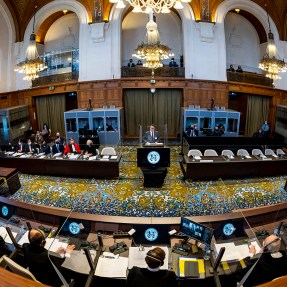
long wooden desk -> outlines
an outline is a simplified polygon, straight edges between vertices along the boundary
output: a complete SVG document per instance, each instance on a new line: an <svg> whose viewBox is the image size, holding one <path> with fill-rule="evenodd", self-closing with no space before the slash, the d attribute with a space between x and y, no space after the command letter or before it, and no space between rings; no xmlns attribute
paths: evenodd
<svg viewBox="0 0 287 287"><path fill-rule="evenodd" d="M51 175L73 177L83 177L106 178L115 178L119 177L119 163L121 158L120 154L115 160L103 160L99 159L95 160L73 160L65 159L43 158L31 157L27 158L23 158L8 156L7 157L3 152L0 156L1 166L6 167L15 168L19 171L23 173L43 175Z"/></svg>
<svg viewBox="0 0 287 287"><path fill-rule="evenodd" d="M259 157L251 156L251 159L242 158L234 155L234 159L229 159L223 156L210 156L206 157L202 156L200 160L194 160L192 157L184 156L184 161L181 162L181 167L183 172L186 179L202 180L235 178L254 177L274 176L287 174L287 157L275 158L269 155L267 160L264 160Z"/></svg>
<svg viewBox="0 0 287 287"><path fill-rule="evenodd" d="M21 184L18 175L18 171L14 168L0 167L0 178L4 178L6 181L10 194L14 194L21 186ZM0 187L2 184L1 182ZM1 192L1 187L0 190ZM1 162L2 164L2 161ZM4 181L3 182L4 184Z"/></svg>

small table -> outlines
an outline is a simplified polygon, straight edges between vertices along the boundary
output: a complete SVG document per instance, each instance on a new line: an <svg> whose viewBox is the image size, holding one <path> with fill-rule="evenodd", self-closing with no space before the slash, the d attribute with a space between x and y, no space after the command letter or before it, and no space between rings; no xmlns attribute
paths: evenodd
<svg viewBox="0 0 287 287"><path fill-rule="evenodd" d="M21 185L18 175L18 173L17 169L13 168L0 167L0 179L3 178L5 179L7 184L10 195L12 195L17 191L20 189ZM0 187L0 193L1 191L1 185Z"/></svg>

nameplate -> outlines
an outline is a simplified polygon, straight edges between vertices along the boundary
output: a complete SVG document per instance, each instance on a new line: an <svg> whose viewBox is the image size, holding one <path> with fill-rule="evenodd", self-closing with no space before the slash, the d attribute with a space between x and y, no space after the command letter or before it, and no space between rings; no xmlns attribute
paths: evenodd
<svg viewBox="0 0 287 287"><path fill-rule="evenodd" d="M264 160L272 160L272 158L271 158L265 157L267 158L261 158Z"/></svg>
<svg viewBox="0 0 287 287"><path fill-rule="evenodd" d="M205 162L206 163L213 162L213 160L202 159L199 161L204 163Z"/></svg>

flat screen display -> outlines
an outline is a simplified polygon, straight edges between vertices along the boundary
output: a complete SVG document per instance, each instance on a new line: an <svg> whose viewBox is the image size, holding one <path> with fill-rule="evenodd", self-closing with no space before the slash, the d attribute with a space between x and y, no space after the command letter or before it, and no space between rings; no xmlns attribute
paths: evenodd
<svg viewBox="0 0 287 287"><path fill-rule="evenodd" d="M221 223L219 227L215 228L214 232L214 236L216 241L225 240L230 238L245 237L246 237L246 234L244 230L244 221L242 220L228 220L230 221L225 221Z"/></svg>
<svg viewBox="0 0 287 287"><path fill-rule="evenodd" d="M140 167L154 168L159 167L169 167L170 165L170 150L169 148L159 147L147 147L143 148L138 148L137 151L137 166Z"/></svg>
<svg viewBox="0 0 287 287"><path fill-rule="evenodd" d="M155 244L164 245L170 245L170 237L168 233L169 231L169 227L168 225L160 224L137 224L133 225L133 227L136 231L133 235L133 239L136 245L142 244L151 245Z"/></svg>
<svg viewBox="0 0 287 287"><path fill-rule="evenodd" d="M213 229L192 221L186 218L181 218L180 229L180 231L193 239L201 242L206 245L210 246L213 234Z"/></svg>

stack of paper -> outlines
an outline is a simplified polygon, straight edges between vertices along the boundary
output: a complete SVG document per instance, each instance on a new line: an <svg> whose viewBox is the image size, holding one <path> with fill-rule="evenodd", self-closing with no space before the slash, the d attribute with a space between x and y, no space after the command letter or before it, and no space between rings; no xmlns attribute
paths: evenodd
<svg viewBox="0 0 287 287"><path fill-rule="evenodd" d="M129 258L123 257L114 258L110 257L100 257L97 264L96 268L95 273L96 276L113 278L126 278L128 263Z"/></svg>
<svg viewBox="0 0 287 287"><path fill-rule="evenodd" d="M237 246L232 242L230 243L215 244L215 246L214 250L216 255L218 255L219 251L220 251L221 247L225 247L225 251L221 261L228 261L226 262L239 261L249 256L250 256L248 244L238 245ZM252 242L250 242L250 244L255 246L256 253L258 253L261 249L256 240Z"/></svg>
<svg viewBox="0 0 287 287"><path fill-rule="evenodd" d="M1 226L0 229L0 236L2 236L2 237L6 243L11 244L12 244L12 241L5 227ZM12 234L14 237L14 239L17 235L17 233L16 232L12 232Z"/></svg>

